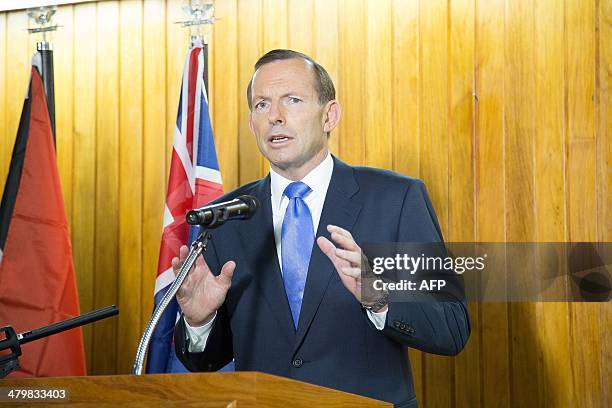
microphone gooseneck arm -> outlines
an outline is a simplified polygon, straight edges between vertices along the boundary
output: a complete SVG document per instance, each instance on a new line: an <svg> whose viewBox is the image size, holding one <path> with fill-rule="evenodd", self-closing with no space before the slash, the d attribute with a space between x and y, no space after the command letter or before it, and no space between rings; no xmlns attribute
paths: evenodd
<svg viewBox="0 0 612 408"><path fill-rule="evenodd" d="M194 264L197 258L206 250L208 243L212 236L207 230L201 229L197 239L191 244L189 253L177 276L155 309L148 323L139 343L136 354L133 370L133 374L138 375L143 375L145 358L153 333L163 314L186 278L189 271Z"/></svg>

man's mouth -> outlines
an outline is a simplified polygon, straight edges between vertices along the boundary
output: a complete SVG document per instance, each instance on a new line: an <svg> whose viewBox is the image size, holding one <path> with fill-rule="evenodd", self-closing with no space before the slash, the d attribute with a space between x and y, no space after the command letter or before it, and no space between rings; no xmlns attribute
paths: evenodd
<svg viewBox="0 0 612 408"><path fill-rule="evenodd" d="M280 144L284 142L289 141L291 138L286 135L282 134L278 134L280 135L273 135L268 138L268 142L272 143L273 144Z"/></svg>

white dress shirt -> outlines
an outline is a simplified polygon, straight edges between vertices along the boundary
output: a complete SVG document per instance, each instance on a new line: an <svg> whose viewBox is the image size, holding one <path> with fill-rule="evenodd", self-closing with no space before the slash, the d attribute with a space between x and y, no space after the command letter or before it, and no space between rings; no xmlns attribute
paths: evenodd
<svg viewBox="0 0 612 408"><path fill-rule="evenodd" d="M309 186L312 191L304 199L311 213L313 225L313 230L316 234L326 195L331 179L334 166L332 156L328 153L325 159L302 179L301 181ZM270 168L271 186L271 201L274 233L278 260L282 271L281 248L281 236L283 220L289 201L288 197L284 195L284 190L292 181L280 175ZM190 340L189 347L189 352L203 352L215 318L201 327L193 327L186 323L187 335ZM367 313L369 318L378 330L382 330L385 324L387 311L376 313L368 310Z"/></svg>

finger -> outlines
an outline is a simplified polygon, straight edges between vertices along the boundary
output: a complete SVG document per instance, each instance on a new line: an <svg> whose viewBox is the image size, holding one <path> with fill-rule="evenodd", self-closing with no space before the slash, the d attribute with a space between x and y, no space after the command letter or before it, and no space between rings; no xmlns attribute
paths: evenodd
<svg viewBox="0 0 612 408"><path fill-rule="evenodd" d="M342 267L340 270L342 273L353 278L358 279L361 277L361 272L360 268L350 267Z"/></svg>
<svg viewBox="0 0 612 408"><path fill-rule="evenodd" d="M178 257L174 257L171 262L172 268L175 276L178 275L180 267L179 263L179 259Z"/></svg>
<svg viewBox="0 0 612 408"><path fill-rule="evenodd" d="M342 267L346 266L350 266L348 261L340 258L336 255L336 248L334 244L325 237L320 237L317 239L317 243L322 252L328 257L334 266L337 271Z"/></svg>
<svg viewBox="0 0 612 408"><path fill-rule="evenodd" d="M348 238L353 239L352 234L347 230L338 226L329 224L331 225L328 225L328 230L330 233L335 232L336 232Z"/></svg>
<svg viewBox="0 0 612 408"><path fill-rule="evenodd" d="M338 257L347 261L353 265L353 266L357 266L360 267L361 265L362 258L360 253L355 251L349 251L344 249L338 248L335 251L335 253Z"/></svg>
<svg viewBox="0 0 612 408"><path fill-rule="evenodd" d="M220 283L227 285L231 284L231 280L236 266L236 263L233 261L229 261L225 263L221 269L219 276L217 278Z"/></svg>
<svg viewBox="0 0 612 408"><path fill-rule="evenodd" d="M187 246L186 245L182 245L179 250L179 259L181 263L184 262L189 252L189 250Z"/></svg>
<svg viewBox="0 0 612 408"><path fill-rule="evenodd" d="M350 238L335 231L331 235L332 240L339 246L345 249L353 251L357 251L361 252L361 249L351 237Z"/></svg>
<svg viewBox="0 0 612 408"><path fill-rule="evenodd" d="M337 248L336 247L331 241L326 238L322 236L321 236L317 238L317 243L322 252L333 262L336 257L336 256L335 252Z"/></svg>

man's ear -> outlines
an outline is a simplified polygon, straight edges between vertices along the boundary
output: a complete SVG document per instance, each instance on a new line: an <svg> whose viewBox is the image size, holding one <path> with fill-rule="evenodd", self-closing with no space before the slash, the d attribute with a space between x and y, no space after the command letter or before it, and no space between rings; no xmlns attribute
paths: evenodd
<svg viewBox="0 0 612 408"><path fill-rule="evenodd" d="M249 127L253 135L255 135L255 133L252 121L252 111L250 111L248 117L248 121Z"/></svg>
<svg viewBox="0 0 612 408"><path fill-rule="evenodd" d="M341 116L341 106L337 100L332 100L326 103L325 110L323 126L324 133L329 133L336 127L340 120Z"/></svg>

